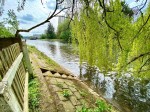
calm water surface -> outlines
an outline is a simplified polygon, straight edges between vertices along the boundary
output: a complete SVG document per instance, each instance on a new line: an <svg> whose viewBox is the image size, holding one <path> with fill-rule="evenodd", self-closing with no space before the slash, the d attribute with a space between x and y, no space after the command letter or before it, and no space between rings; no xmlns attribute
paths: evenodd
<svg viewBox="0 0 150 112"><path fill-rule="evenodd" d="M117 77L116 73L112 72L104 76L104 74L99 71L96 67L90 67L85 63L84 62L82 66L79 65L79 55L75 54L71 46L71 45L57 41L51 41L31 40L27 40L27 44L35 46L36 48L58 63L69 70L78 77L86 82L92 88L96 91L106 99L117 107L121 109L122 112L150 112L150 81L148 80L135 79L129 74L124 74L123 76Z"/></svg>

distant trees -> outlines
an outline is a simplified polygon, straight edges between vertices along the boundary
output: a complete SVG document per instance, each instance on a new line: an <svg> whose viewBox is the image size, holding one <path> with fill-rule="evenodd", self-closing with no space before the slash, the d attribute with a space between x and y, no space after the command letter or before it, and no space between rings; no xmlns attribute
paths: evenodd
<svg viewBox="0 0 150 112"><path fill-rule="evenodd" d="M62 39L67 42L70 41L71 41L71 33L70 29L71 31L69 24L69 20L67 19L65 19L64 22L58 25L57 34L57 38Z"/></svg>
<svg viewBox="0 0 150 112"><path fill-rule="evenodd" d="M69 23L70 22L69 19L65 19L62 23L58 25L57 32L57 34L55 34L55 30L52 24L53 23L49 23L47 29L44 34L41 35L41 39L53 39L57 38L58 39L62 39L66 42L70 41L71 39L71 29Z"/></svg>
<svg viewBox="0 0 150 112"><path fill-rule="evenodd" d="M52 39L56 38L56 36L53 25L49 22L48 27L46 31L46 34L48 39Z"/></svg>
<svg viewBox="0 0 150 112"><path fill-rule="evenodd" d="M130 16L128 17L132 17L134 14L133 10L131 9L125 1L121 1L122 11L124 14Z"/></svg>
<svg viewBox="0 0 150 112"><path fill-rule="evenodd" d="M41 35L41 39L55 39L56 37L55 30L52 24L49 22L47 29L44 34Z"/></svg>

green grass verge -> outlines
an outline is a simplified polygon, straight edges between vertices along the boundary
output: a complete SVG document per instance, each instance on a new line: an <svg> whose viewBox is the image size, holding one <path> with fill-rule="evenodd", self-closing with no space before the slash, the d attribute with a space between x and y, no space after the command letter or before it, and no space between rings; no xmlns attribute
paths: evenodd
<svg viewBox="0 0 150 112"><path fill-rule="evenodd" d="M51 69L59 69L57 70L61 69L60 65L59 65L54 61L47 56L43 53L38 50L33 46L28 46L29 53L33 53L37 54L38 58L44 60L45 60L46 63L51 66Z"/></svg>
<svg viewBox="0 0 150 112"><path fill-rule="evenodd" d="M29 112L39 112L39 104L40 94L39 87L39 83L37 79L38 78L33 78L35 79L31 79L29 82Z"/></svg>

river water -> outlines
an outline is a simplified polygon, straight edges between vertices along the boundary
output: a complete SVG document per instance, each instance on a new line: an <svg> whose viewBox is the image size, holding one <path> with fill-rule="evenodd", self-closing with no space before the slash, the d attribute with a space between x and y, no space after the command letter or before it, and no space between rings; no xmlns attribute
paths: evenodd
<svg viewBox="0 0 150 112"><path fill-rule="evenodd" d="M52 59L62 66L69 70L75 75L77 76L84 81L93 89L97 92L107 100L121 110L121 112L150 112L150 81L148 80L135 79L129 74L124 74L123 76L117 77L116 73L112 72L109 73L105 75L99 71L96 67L90 67L84 62L80 67L79 61L79 57L78 55L74 53L72 46L69 44L63 43L59 41L52 41L32 40L27 40L27 45L32 45Z"/></svg>

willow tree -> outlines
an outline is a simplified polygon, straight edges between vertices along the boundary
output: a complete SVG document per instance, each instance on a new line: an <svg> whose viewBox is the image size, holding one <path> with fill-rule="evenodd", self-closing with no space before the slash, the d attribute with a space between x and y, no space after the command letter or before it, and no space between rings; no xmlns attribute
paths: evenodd
<svg viewBox="0 0 150 112"><path fill-rule="evenodd" d="M80 0L82 5L79 12L74 16L74 20L72 23L72 36L74 41L77 45L79 49L79 53L81 62L86 61L92 66L96 66L102 71L106 73L110 71L117 71L119 74L128 72L132 73L136 76L145 78L146 77L150 77L150 39L149 35L150 31L150 4L147 9L145 14L136 19L131 15L133 11L129 9L125 3L123 4L121 0L110 0L108 3L103 0Z"/></svg>

